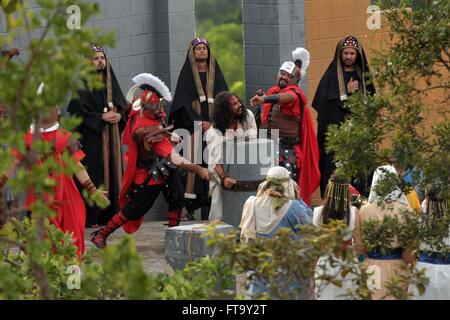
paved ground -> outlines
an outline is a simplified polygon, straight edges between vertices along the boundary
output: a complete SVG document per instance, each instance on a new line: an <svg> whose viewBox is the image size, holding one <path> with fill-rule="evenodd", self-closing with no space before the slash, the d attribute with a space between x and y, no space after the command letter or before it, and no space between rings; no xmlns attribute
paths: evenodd
<svg viewBox="0 0 450 320"><path fill-rule="evenodd" d="M140 229L135 233L131 235L135 240L138 252L141 254L145 270L151 274L165 273L169 274L173 272L171 267L166 262L164 256L164 244L165 228L168 228L163 224L168 221L144 221L144 222ZM108 243L113 243L125 235L126 234L121 227L120 229L115 231L108 239ZM95 229L88 228L85 230L86 246L86 250L95 246L89 241L89 236ZM181 225L201 223L207 223L207 221L201 221L197 220L195 221L182 221Z"/></svg>

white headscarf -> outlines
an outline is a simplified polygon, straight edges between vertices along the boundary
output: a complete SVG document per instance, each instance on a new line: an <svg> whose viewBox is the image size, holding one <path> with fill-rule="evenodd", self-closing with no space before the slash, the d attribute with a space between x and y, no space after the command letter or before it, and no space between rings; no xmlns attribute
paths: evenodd
<svg viewBox="0 0 450 320"><path fill-rule="evenodd" d="M241 230L241 238L245 241L249 239L255 239L257 233L268 234L276 227L288 211L291 205L292 201L296 199L296 189L298 190L297 183L290 178L290 172L285 168L277 166L270 169L264 182L259 185L257 195L249 197L244 205L242 217L240 226Z"/></svg>
<svg viewBox="0 0 450 320"><path fill-rule="evenodd" d="M372 182L371 189L369 196L368 203L372 203L376 202L380 200L385 201L398 201L403 204L409 206L406 196L402 192L398 187L396 188L387 195L383 197L379 196L375 191L376 187L383 179L386 175L386 173L390 173L398 175L396 170L394 166L390 165L387 165L378 167L374 174Z"/></svg>

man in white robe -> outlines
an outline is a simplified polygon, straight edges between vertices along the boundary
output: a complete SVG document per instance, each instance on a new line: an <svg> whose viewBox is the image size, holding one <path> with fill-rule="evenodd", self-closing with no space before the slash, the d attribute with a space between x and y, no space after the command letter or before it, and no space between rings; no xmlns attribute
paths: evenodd
<svg viewBox="0 0 450 320"><path fill-rule="evenodd" d="M223 166L223 145L225 141L232 140L257 139L257 127L253 113L245 107L245 106L235 94L230 92L223 92L216 96L214 112L212 116L212 125L206 134L206 139L208 146L208 170L212 173L212 177L209 183L209 190L211 197L211 208L209 217L209 221L222 220L223 215L222 210L222 184L227 188L231 188L237 183L236 179L227 175Z"/></svg>

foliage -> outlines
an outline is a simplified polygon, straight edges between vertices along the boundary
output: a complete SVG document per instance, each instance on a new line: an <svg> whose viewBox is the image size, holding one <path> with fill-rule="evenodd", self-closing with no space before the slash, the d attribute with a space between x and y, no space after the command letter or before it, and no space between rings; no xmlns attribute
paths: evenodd
<svg viewBox="0 0 450 320"><path fill-rule="evenodd" d="M215 234L213 227L208 231L211 238L207 244L214 246L218 251L218 256L227 259L231 268L238 274L248 271L248 279L257 278L268 286L271 294L256 298L297 299L305 298L305 294L309 294L309 279L313 279L314 271L314 263L320 256L322 252L328 252L330 248L341 248L336 234L342 234L342 226L330 225L327 232L311 226L302 226L300 231L301 237L292 234L292 230L285 228L280 229L274 238L258 238L248 243L236 243L236 234Z"/></svg>
<svg viewBox="0 0 450 320"><path fill-rule="evenodd" d="M342 221L333 221L323 226L304 225L299 227L299 232L294 235L291 229L281 228L276 234L274 238L258 238L248 243L236 243L236 234L216 234L214 228L210 227L208 235L211 239L207 242L218 250L217 257L227 262L233 273L237 275L247 272L247 289L251 280L256 278L267 286L270 292L258 297L244 297L248 298L271 299L306 299L314 294L311 279L322 280L324 285L330 283L338 287L342 287L342 279L350 279L354 286L344 295L348 299L371 299L371 291L366 283L370 275L364 267L360 265L353 253L351 246L342 246L342 239L348 235L348 226ZM406 279L400 279L394 278L390 284L388 292L398 297L408 297L405 287ZM331 266L338 266L341 270L338 275L331 275L324 272L318 272L316 264L319 258L324 258L329 261ZM411 273L409 280L421 290L427 279L418 271ZM317 288L319 294L324 287Z"/></svg>
<svg viewBox="0 0 450 320"><path fill-rule="evenodd" d="M382 255L387 255L397 246L393 244L397 241L398 224L399 222L397 217L385 216L382 221L378 221L372 220L365 222L362 226L362 239L365 246L368 252L374 251L375 250L381 252Z"/></svg>
<svg viewBox="0 0 450 320"><path fill-rule="evenodd" d="M238 24L242 24L242 0L226 0L218 2L214 0L196 0L196 16L197 22L198 34L203 34L207 31L212 27L217 25L233 23Z"/></svg>
<svg viewBox="0 0 450 320"><path fill-rule="evenodd" d="M205 33L205 37L211 42L212 49L218 60L226 80L229 85L230 89L236 90L237 95L243 99L244 99L243 77L244 73L243 52L243 33L241 24L232 23L230 24L224 24L213 27L207 32Z"/></svg>
<svg viewBox="0 0 450 320"><path fill-rule="evenodd" d="M397 247L401 247L405 249L415 249L421 238L420 216L409 210L405 209L401 212L400 217L385 215L382 221L370 220L364 222L361 227L362 229L362 240L368 252L377 251L384 255L388 254ZM385 205L385 210L394 210L389 205Z"/></svg>
<svg viewBox="0 0 450 320"><path fill-rule="evenodd" d="M384 0L377 2L383 10L384 16L390 27L390 40L388 48L374 54L371 63L372 76L377 88L377 94L372 97L365 97L360 94L351 95L346 107L352 112L349 119L339 127L335 126L329 130L327 140L327 149L333 152L338 163L338 171L365 179L380 165L393 161L401 175L407 170L413 170L412 184L407 184L400 179L387 176L376 190L379 195L383 196L387 194L396 186L406 193L414 186L423 190L426 185L439 182L442 189L440 195L445 200L450 200L450 146L449 142L450 130L448 101L449 97L450 45L450 2L443 0L425 1L420 8L408 9L410 1ZM449 253L445 239L449 236L450 222L447 215L441 218L423 219L411 214L404 216L401 223L387 217L382 223L368 222L363 228L363 238L368 250L377 248L387 252L395 234L402 247L418 249L419 244L426 245L432 252ZM408 298L403 293L395 292L396 298ZM427 119L432 117L436 125L430 126ZM423 285L411 280L423 292ZM409 279L393 279L398 284ZM417 278L423 276L415 270Z"/></svg>
<svg viewBox="0 0 450 320"><path fill-rule="evenodd" d="M71 294L66 285L67 274L65 274L68 266L78 264L76 249L72 244L71 236L62 232L54 226L50 226L46 222L47 238L38 242L35 236L38 226L27 219L22 223L13 218L1 232L0 239L0 245L2 249L0 253L0 270L2 270L0 278L0 299L38 299L42 297L52 298L57 297L61 299L68 298Z"/></svg>
<svg viewBox="0 0 450 320"><path fill-rule="evenodd" d="M235 285L234 278L231 270L228 266L224 258L212 258L208 256L192 262L189 262L184 269L175 271L175 273L169 277L166 277L162 283L163 288L161 294L161 299L184 299L182 300L200 299L234 298L235 294L233 289Z"/></svg>
<svg viewBox="0 0 450 320"><path fill-rule="evenodd" d="M197 21L196 32L197 36L205 36L211 44L212 50L218 60L230 89L245 101L244 90L244 81L243 41L242 18L242 0L231 0L218 2L209 0L196 0L196 17Z"/></svg>
<svg viewBox="0 0 450 320"><path fill-rule="evenodd" d="M0 252L0 299L41 299L44 295L43 290L48 290L49 298L60 300L73 299L95 300L128 299L134 300L163 299L209 299L223 295L230 297L230 291L224 290L231 287L229 273L222 262L206 257L198 261L192 262L185 268L169 276L163 274L155 275L148 274L144 271L141 258L137 252L134 240L129 237L125 237L99 254L95 249L88 252L80 263L76 255L76 249L71 242L71 236L63 233L53 225L48 227L48 237L45 241L37 242L32 238L34 225L28 220L23 223L13 219L6 226L2 231L0 241L6 245ZM49 287L42 288L40 283L42 275L34 272L32 264L39 263L40 270L46 277ZM78 281L71 268L78 266L81 273ZM224 289L219 290L217 284ZM79 286L75 286L79 280Z"/></svg>
<svg viewBox="0 0 450 320"><path fill-rule="evenodd" d="M449 236L450 230L450 213L447 209L447 212L441 217L428 217L422 220L422 223L419 225L422 243L427 249L427 251L435 253L439 253L445 256L450 253L450 247L447 240Z"/></svg>
<svg viewBox="0 0 450 320"><path fill-rule="evenodd" d="M2 57L0 62L0 87L3 88L0 103L5 109L7 117L0 121L0 145L8 146L0 149L0 171L2 175L11 168L13 162L12 147L26 156L21 167L17 170L15 178L10 181L16 195L21 192L26 192L32 187L38 200L32 205L33 223L29 226L11 221L13 233L7 231L0 238L1 244L11 244L20 249L18 255L5 256L6 261L10 261L11 268L4 270L4 279L19 277L23 285L18 287L25 289L22 298L35 297L50 299L56 296L65 297L65 291L60 292L63 268L58 267L68 255L67 263L72 261L75 250L68 238L49 225L48 218L53 214L47 202L43 200L45 195L51 194L56 182L49 177L49 171L72 176L76 169L74 161L67 155L62 156L66 166L61 166L51 157L38 165L39 155L51 151L51 145L40 140L39 131L35 134L31 151L27 154L23 137L33 120L39 126L41 119L48 115L50 108L63 103L68 95L72 95L83 85L83 81L98 88L100 82L88 57L91 51L90 47L92 43L113 44L113 36L93 29L68 30L66 9L72 5L78 5L82 13L82 23L98 11L98 5L75 1L39 0L35 3L41 7L39 11L29 10L28 2L14 1L14 8L10 7L12 2L2 1L1 8L8 16L9 33L0 39L0 46L11 46L13 39L19 34L28 38L27 43L19 60L7 61L6 57ZM69 130L75 126L76 121L70 119L62 124ZM61 250L64 254L52 256L52 252ZM38 95L37 91L43 82L44 89ZM10 297L8 292L12 288L6 287L5 296ZM59 244L62 240L64 247Z"/></svg>

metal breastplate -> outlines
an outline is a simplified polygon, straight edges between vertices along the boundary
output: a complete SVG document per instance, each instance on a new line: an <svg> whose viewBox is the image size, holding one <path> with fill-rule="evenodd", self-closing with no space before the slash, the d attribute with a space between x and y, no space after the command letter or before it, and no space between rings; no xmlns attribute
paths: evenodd
<svg viewBox="0 0 450 320"><path fill-rule="evenodd" d="M279 129L279 137L287 137L294 138L298 139L300 132L300 117L290 116L285 115L281 113L280 105L274 104L269 114L268 121L268 130L275 129Z"/></svg>

